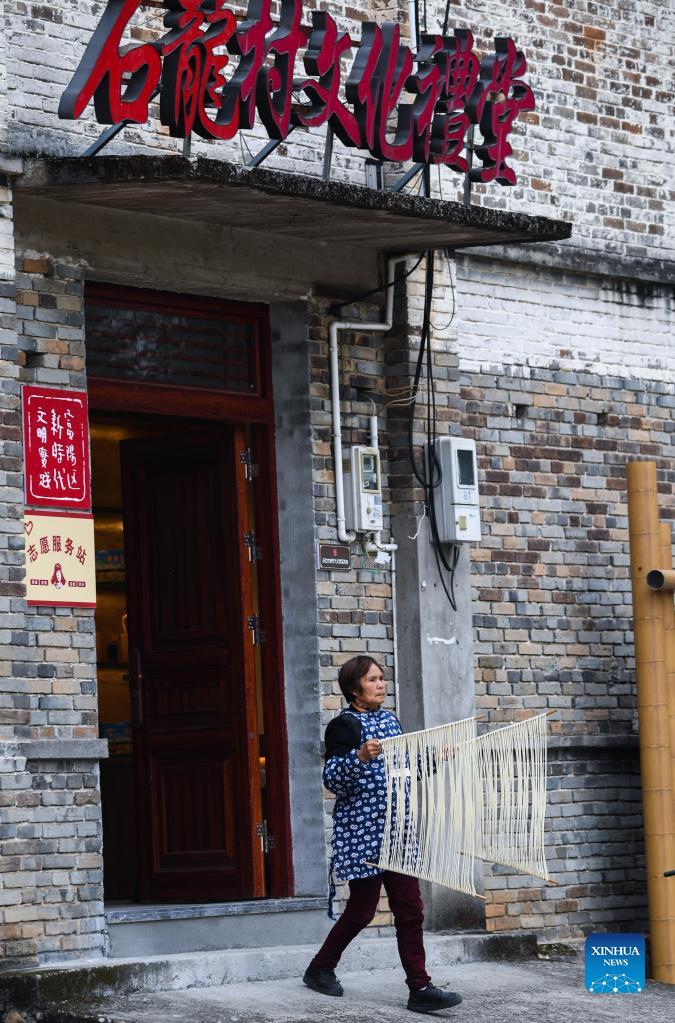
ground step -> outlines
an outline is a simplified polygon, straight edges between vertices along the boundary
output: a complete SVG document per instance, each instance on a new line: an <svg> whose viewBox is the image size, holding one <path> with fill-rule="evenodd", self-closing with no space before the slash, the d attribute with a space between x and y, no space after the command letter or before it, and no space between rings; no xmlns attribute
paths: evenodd
<svg viewBox="0 0 675 1023"><path fill-rule="evenodd" d="M59 967L0 974L1 1004L34 1009L40 1006L58 1004L76 993L80 1000L103 998L131 993L205 988L248 981L260 981L301 977L316 949L315 945L287 945L279 946L125 959L105 959ZM487 960L522 960L536 955L537 941L534 934L494 935L461 932L425 935L429 971L455 963ZM385 969L397 965L398 959L395 938L376 937L354 942L346 952L339 966L345 971Z"/></svg>

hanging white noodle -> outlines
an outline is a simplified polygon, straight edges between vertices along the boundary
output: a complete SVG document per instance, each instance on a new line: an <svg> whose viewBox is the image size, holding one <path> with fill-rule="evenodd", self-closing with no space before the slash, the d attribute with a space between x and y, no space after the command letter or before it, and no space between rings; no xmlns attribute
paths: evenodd
<svg viewBox="0 0 675 1023"><path fill-rule="evenodd" d="M476 896L474 878L476 857L505 865L531 875L548 879L543 846L546 784L546 714L540 715L476 737L474 718L382 740L387 796L386 819L378 866L431 881Z"/></svg>
<svg viewBox="0 0 675 1023"><path fill-rule="evenodd" d="M478 796L481 802L481 823L476 854L486 861L508 866L526 874L549 880L544 851L544 823L546 804L546 754L547 714L540 714L526 720L496 729L479 737L476 741Z"/></svg>
<svg viewBox="0 0 675 1023"><path fill-rule="evenodd" d="M477 835L475 784L476 772L475 747L475 719L471 718L432 729L410 733L382 741L385 775L387 782L387 812L379 863L383 868L443 884L460 891L476 895L473 877Z"/></svg>

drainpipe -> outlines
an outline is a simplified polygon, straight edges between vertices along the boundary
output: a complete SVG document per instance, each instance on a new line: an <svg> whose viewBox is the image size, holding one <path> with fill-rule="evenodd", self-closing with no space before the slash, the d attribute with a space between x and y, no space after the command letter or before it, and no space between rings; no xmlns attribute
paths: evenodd
<svg viewBox="0 0 675 1023"><path fill-rule="evenodd" d="M412 51L416 51L418 46L416 27L417 22L416 5L415 0L408 0L408 9L409 27L410 43Z"/></svg>
<svg viewBox="0 0 675 1023"><path fill-rule="evenodd" d="M331 390L337 521L337 536L341 543L352 543L356 538L356 532L347 532L345 515L340 398L338 332L346 330L364 332L369 331L387 333L393 326L394 282L395 278L394 269L396 265L413 257L409 253L390 258L387 263L385 317L383 322L372 322L357 320L338 320L332 322L329 329ZM392 549L390 545L380 545L378 533L376 533L373 548L383 550ZM377 422L376 417L371 417L371 436L375 419L375 436L377 437Z"/></svg>

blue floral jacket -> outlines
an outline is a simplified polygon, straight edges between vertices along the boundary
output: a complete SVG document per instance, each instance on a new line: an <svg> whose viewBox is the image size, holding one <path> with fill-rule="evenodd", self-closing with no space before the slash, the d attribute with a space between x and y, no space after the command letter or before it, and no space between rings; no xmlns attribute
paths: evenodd
<svg viewBox="0 0 675 1023"><path fill-rule="evenodd" d="M333 813L333 862L336 879L344 881L374 876L384 873L380 868L365 865L366 861L373 863L377 862L384 830L386 807L386 790L382 756L363 764L357 757L357 749L368 739L381 739L402 734L402 730L398 720L392 712L384 709L360 712L350 708L342 711L342 715L352 714L361 724L361 738L357 746L345 754L329 756L326 761L323 774L324 785L337 796Z"/></svg>

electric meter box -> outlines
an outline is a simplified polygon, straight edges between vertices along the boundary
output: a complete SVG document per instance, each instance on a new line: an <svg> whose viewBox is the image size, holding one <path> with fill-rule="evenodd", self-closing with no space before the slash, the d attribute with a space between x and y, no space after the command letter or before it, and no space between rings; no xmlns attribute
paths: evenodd
<svg viewBox="0 0 675 1023"><path fill-rule="evenodd" d="M436 465L432 473L429 467L429 478L438 484L431 489L440 543L450 543L480 541L481 534L477 466L475 440L455 437L442 437L435 440L434 449ZM429 466L429 454L427 449L427 466Z"/></svg>
<svg viewBox="0 0 675 1023"><path fill-rule="evenodd" d="M348 457L343 460L343 476L344 484L346 529L358 532L380 531L383 527L382 494L379 451L375 448L355 444L350 450Z"/></svg>

